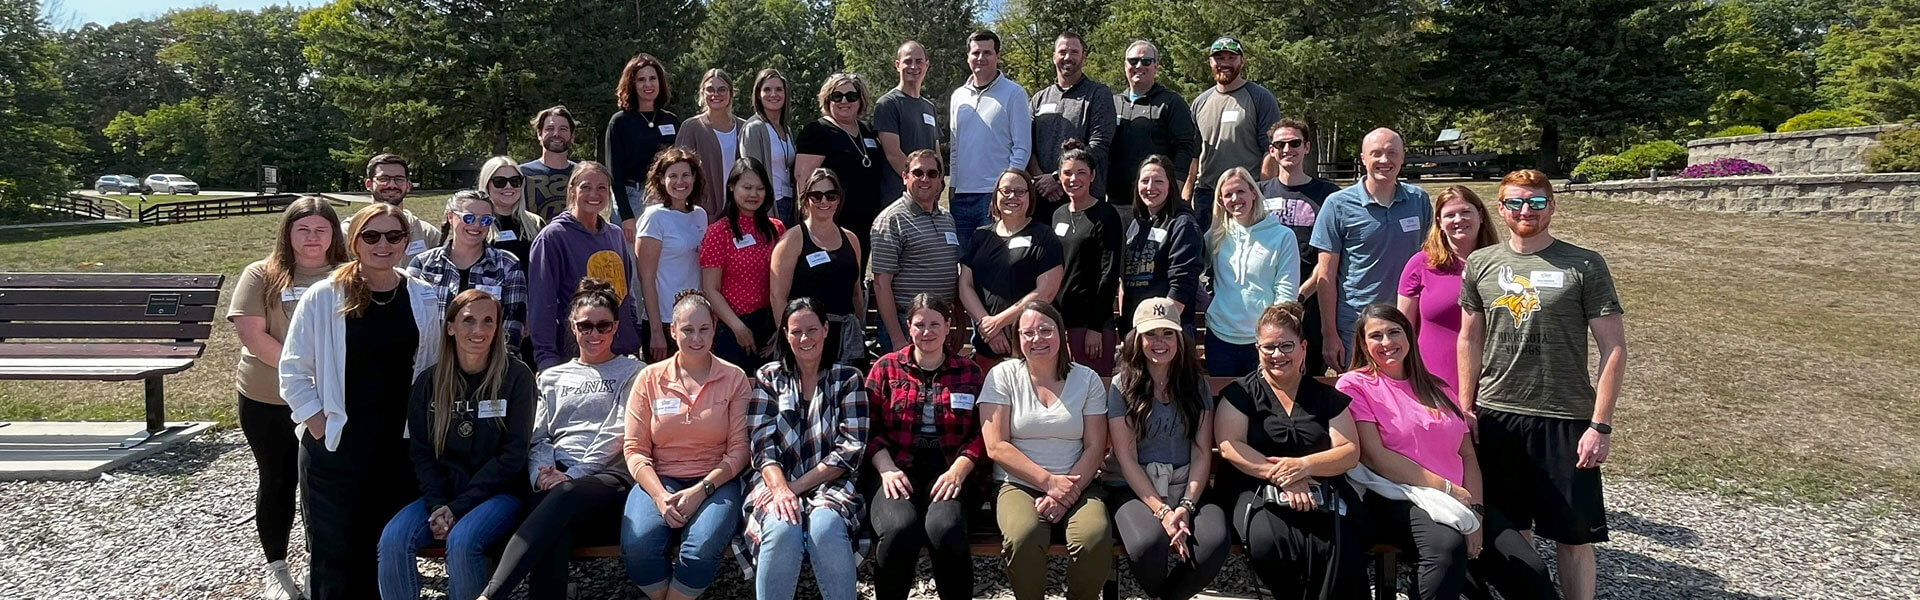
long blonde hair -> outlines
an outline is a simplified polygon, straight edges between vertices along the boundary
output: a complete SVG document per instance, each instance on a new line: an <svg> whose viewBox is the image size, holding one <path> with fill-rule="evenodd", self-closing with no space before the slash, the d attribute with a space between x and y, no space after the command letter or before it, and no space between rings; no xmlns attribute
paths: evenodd
<svg viewBox="0 0 1920 600"><path fill-rule="evenodd" d="M401 231L411 231L404 212L399 206L374 202L356 212L351 219L351 226L346 237L348 250L353 259L336 269L331 276L331 282L341 300L340 315L351 318L359 318L371 300L371 291L362 274L362 264L353 248L352 239L356 241L369 222L380 217L391 217L402 226Z"/></svg>
<svg viewBox="0 0 1920 600"><path fill-rule="evenodd" d="M511 215L521 226L524 231L537 233L545 224L545 220L527 210L527 191L530 184L526 182L517 165L511 158L504 156L495 156L490 158L482 165L476 187L483 192L488 191L490 178L501 168L513 168L516 175L522 175L523 181L520 195ZM533 234L523 236L530 240ZM488 193L489 203L492 197ZM494 229L498 232L498 224Z"/></svg>
<svg viewBox="0 0 1920 600"><path fill-rule="evenodd" d="M1213 188L1212 227L1206 234L1206 238L1209 256L1217 251L1227 232L1227 224L1232 220L1220 203L1220 199L1228 182L1237 179L1243 182L1256 196L1256 204L1258 200L1258 184L1251 173L1245 167L1235 167L1221 174ZM1263 207L1256 205L1251 210L1264 211Z"/></svg>
<svg viewBox="0 0 1920 600"><path fill-rule="evenodd" d="M468 396L465 378L461 371L456 336L450 335L462 310L476 302L491 301L495 307L496 328L488 348L487 365L478 394L479 398L490 399L499 395L507 365L504 336L505 325L501 303L489 293L476 289L469 289L454 296L445 312L438 361L433 368L434 387L432 393L433 424L431 433L436 457L442 454L445 438L450 425L453 402Z"/></svg>
<svg viewBox="0 0 1920 600"><path fill-rule="evenodd" d="M325 197L307 194L290 203L284 211L273 249L264 262L264 285L262 292L269 308L277 308L281 301L280 291L291 285L296 259L291 243L291 230L296 222L311 216L319 216L329 223L331 230L331 240L325 257L329 266L345 263L350 260L344 234L336 212Z"/></svg>

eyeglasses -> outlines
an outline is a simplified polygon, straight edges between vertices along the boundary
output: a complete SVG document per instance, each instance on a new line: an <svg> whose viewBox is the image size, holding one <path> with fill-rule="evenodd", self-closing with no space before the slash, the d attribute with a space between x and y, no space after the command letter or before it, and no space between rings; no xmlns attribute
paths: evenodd
<svg viewBox="0 0 1920 600"><path fill-rule="evenodd" d="M366 245L378 245L383 237L388 244L400 244L408 240L409 232L404 229L387 231L363 230L357 238Z"/></svg>
<svg viewBox="0 0 1920 600"><path fill-rule="evenodd" d="M489 181L492 187L499 188L506 187L519 188L523 186L524 182L524 177L520 175L515 175L511 176L492 176Z"/></svg>
<svg viewBox="0 0 1920 600"><path fill-rule="evenodd" d="M827 190L825 191L808 191L805 195L805 199L810 202L817 203L826 203L839 202L841 199L841 193L837 190Z"/></svg>
<svg viewBox="0 0 1920 600"><path fill-rule="evenodd" d="M455 212L463 224L472 225L478 222L480 226L491 227L495 221L494 215L477 215L467 212Z"/></svg>
<svg viewBox="0 0 1920 600"><path fill-rule="evenodd" d="M1157 57L1147 56L1142 57L1129 57L1125 59L1126 63L1131 66L1137 67L1152 66L1158 63Z"/></svg>
<svg viewBox="0 0 1920 600"><path fill-rule="evenodd" d="M852 103L861 101L861 96L858 91L849 91L845 92L837 92L831 93L827 96L828 102L841 102Z"/></svg>
<svg viewBox="0 0 1920 600"><path fill-rule="evenodd" d="M1029 188L1017 188L1001 187L996 190L999 195L1007 197L1026 197L1029 193Z"/></svg>
<svg viewBox="0 0 1920 600"><path fill-rule="evenodd" d="M1531 209L1535 211L1542 211L1546 209L1549 202L1549 198L1542 196L1535 196L1531 197L1520 197L1502 198L1501 205L1510 211L1519 212L1523 206Z"/></svg>
<svg viewBox="0 0 1920 600"><path fill-rule="evenodd" d="M1299 342L1293 341L1288 341L1275 344L1260 344L1256 346L1259 352L1266 354L1290 354L1299 348Z"/></svg>
<svg viewBox="0 0 1920 600"><path fill-rule="evenodd" d="M616 322L611 320L603 321L583 321L572 321L572 326L575 332L584 334L590 332L602 334L608 334L613 332L616 326Z"/></svg>
<svg viewBox="0 0 1920 600"><path fill-rule="evenodd" d="M943 175L938 169L913 169L908 172L913 178L920 179L937 179Z"/></svg>
<svg viewBox="0 0 1920 600"><path fill-rule="evenodd" d="M1306 144L1305 139L1290 139L1276 140L1270 143L1270 147L1275 150L1279 150L1294 149L1302 147Z"/></svg>
<svg viewBox="0 0 1920 600"><path fill-rule="evenodd" d="M1058 335L1058 330L1051 327L1043 327L1034 329L1026 329L1019 331L1020 338L1030 341L1041 339L1052 339Z"/></svg>
<svg viewBox="0 0 1920 600"><path fill-rule="evenodd" d="M409 182L408 176L378 176L373 178L373 181L378 184L396 184Z"/></svg>

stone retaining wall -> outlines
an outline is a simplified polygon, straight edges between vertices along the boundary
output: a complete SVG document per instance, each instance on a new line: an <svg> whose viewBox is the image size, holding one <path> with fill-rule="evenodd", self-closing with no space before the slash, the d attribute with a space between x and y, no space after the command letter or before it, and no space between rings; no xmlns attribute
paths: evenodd
<svg viewBox="0 0 1920 600"><path fill-rule="evenodd" d="M1764 176L1694 179L1627 180L1588 184L1561 185L1556 191L1565 194L1713 212L1738 212L1794 216L1808 216L1868 222L1920 224L1920 173L1857 174Z"/></svg>
<svg viewBox="0 0 1920 600"><path fill-rule="evenodd" d="M1842 128L1702 139L1688 142L1688 164L1700 164L1727 157L1740 158L1764 164L1780 175L1805 175L1859 173L1865 172L1864 154L1880 132L1900 127L1894 124L1863 127Z"/></svg>

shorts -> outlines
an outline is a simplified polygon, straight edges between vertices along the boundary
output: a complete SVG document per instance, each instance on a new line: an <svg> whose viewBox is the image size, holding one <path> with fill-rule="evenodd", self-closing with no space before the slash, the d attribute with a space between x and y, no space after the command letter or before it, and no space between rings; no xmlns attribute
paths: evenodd
<svg viewBox="0 0 1920 600"><path fill-rule="evenodd" d="M1482 407L1478 412L1478 453L1486 504L1507 516L1516 530L1532 530L1563 545L1583 545L1609 540L1599 468L1577 469L1579 441L1588 427L1587 421L1521 415Z"/></svg>

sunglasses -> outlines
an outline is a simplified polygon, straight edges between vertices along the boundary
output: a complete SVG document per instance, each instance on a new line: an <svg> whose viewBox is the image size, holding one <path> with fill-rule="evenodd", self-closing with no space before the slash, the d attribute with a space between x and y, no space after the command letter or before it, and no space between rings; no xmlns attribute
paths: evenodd
<svg viewBox="0 0 1920 600"><path fill-rule="evenodd" d="M820 203L837 202L841 201L841 193L837 190L830 190L826 191L810 191L805 194L805 198L810 202Z"/></svg>
<svg viewBox="0 0 1920 600"><path fill-rule="evenodd" d="M1146 56L1148 57L1130 57L1125 59L1126 63L1131 66L1138 67L1151 66L1157 64L1158 61L1156 57Z"/></svg>
<svg viewBox="0 0 1920 600"><path fill-rule="evenodd" d="M519 188L523 186L524 181L524 177L520 175L514 175L512 176L492 176L489 181L492 187L499 188L506 187Z"/></svg>
<svg viewBox="0 0 1920 600"><path fill-rule="evenodd" d="M1212 44L1209 51L1209 54L1224 51L1229 51L1237 54L1243 52L1242 46L1238 41L1228 39L1226 40L1219 40Z"/></svg>
<svg viewBox="0 0 1920 600"><path fill-rule="evenodd" d="M379 244L383 237L388 244L400 244L408 240L409 234L408 230L400 229L402 230L382 231L365 230L361 232L358 237L361 242L368 245L375 245Z"/></svg>
<svg viewBox="0 0 1920 600"><path fill-rule="evenodd" d="M908 172L913 178L920 179L935 179L942 176L941 172L937 169L913 169Z"/></svg>
<svg viewBox="0 0 1920 600"><path fill-rule="evenodd" d="M847 92L837 92L831 93L827 96L828 102L843 102L850 103L859 102L861 97L858 91L849 91Z"/></svg>
<svg viewBox="0 0 1920 600"><path fill-rule="evenodd" d="M1510 211L1519 212L1523 206L1531 209L1535 211L1543 211L1548 207L1549 199L1544 196L1534 196L1529 198L1516 197L1504 198L1500 201L1502 206Z"/></svg>
<svg viewBox="0 0 1920 600"><path fill-rule="evenodd" d="M616 326L616 321L606 320L608 321L575 321L571 324L575 332L584 334L590 332L602 334L608 334L613 332Z"/></svg>
<svg viewBox="0 0 1920 600"><path fill-rule="evenodd" d="M476 215L472 213L464 212L456 212L463 224L470 225L477 223L482 226L491 227L495 221L494 215Z"/></svg>
<svg viewBox="0 0 1920 600"><path fill-rule="evenodd" d="M1303 139L1285 139L1283 140L1277 140L1270 143L1270 147L1276 150L1293 149L1303 147L1307 142Z"/></svg>

